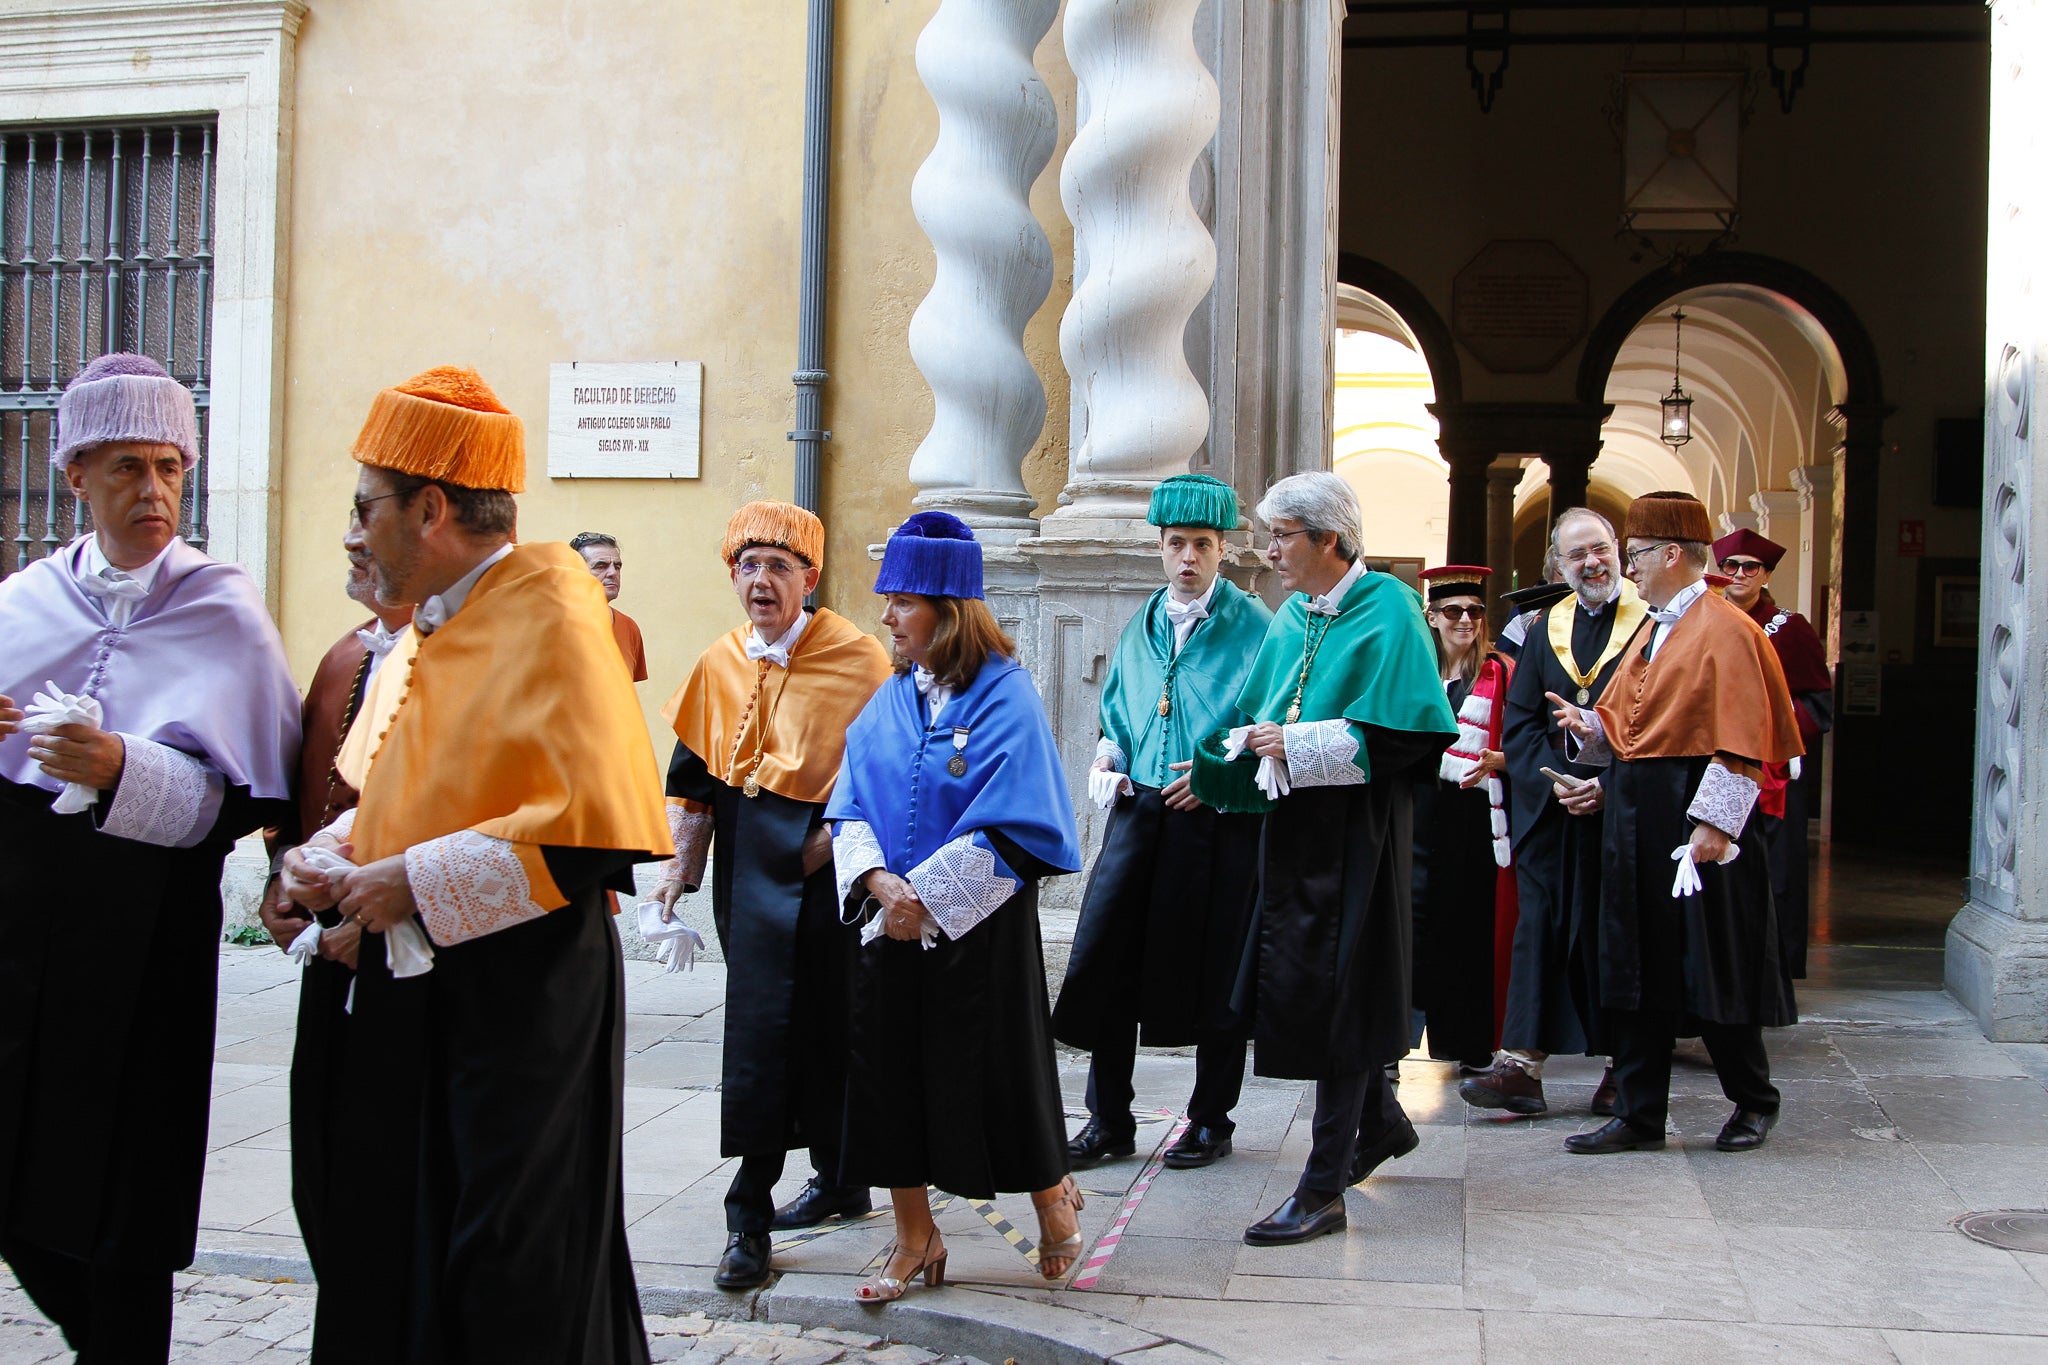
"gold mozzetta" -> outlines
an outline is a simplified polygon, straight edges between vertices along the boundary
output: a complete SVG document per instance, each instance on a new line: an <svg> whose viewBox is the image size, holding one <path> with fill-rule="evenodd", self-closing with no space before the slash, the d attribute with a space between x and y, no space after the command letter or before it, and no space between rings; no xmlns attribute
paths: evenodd
<svg viewBox="0 0 2048 1365"><path fill-rule="evenodd" d="M1548 635L1550 646L1562 666L1575 683L1577 690L1574 700L1581 705L1589 704L1591 685L1609 663L1620 656L1648 611L1632 581L1622 578L1616 604L1616 619L1605 646L1590 670L1582 671L1576 666L1572 646L1574 614L1579 609L1577 596L1566 598L1553 605L1548 614Z"/></svg>

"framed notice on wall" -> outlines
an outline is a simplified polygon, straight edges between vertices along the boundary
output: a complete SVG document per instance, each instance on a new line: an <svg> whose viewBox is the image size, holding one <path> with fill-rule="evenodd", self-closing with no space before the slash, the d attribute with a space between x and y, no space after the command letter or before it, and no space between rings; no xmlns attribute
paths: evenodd
<svg viewBox="0 0 2048 1365"><path fill-rule="evenodd" d="M548 433L548 476L552 478L615 478L654 479L698 478L701 471L701 416L703 369L701 362L649 361L645 362L560 362L550 366Z"/></svg>

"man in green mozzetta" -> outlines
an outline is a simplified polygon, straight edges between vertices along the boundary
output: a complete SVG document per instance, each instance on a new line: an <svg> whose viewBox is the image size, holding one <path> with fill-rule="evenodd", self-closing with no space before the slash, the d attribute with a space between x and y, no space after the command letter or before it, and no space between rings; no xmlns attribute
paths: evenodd
<svg viewBox="0 0 2048 1365"><path fill-rule="evenodd" d="M1272 621L1237 704L1250 724L1208 737L1197 749L1191 791L1219 811L1269 811L1261 843L1252 1022L1257 1075L1317 1081L1312 1150L1294 1193L1244 1235L1253 1246L1299 1242L1346 1226L1343 1192L1382 1162L1413 1150L1418 1140L1383 1069L1408 1051L1413 781L1430 775L1458 729L1443 690L1419 593L1360 562L1360 515L1356 497L1342 477L1322 472L1293 475L1274 484L1256 510L1269 529L1267 554L1289 596Z"/></svg>
<svg viewBox="0 0 2048 1365"><path fill-rule="evenodd" d="M1259 816L1217 812L1192 796L1187 770L1197 741L1239 723L1238 697L1272 615L1262 602L1219 575L1227 534L1239 527L1239 503L1232 487L1205 475L1179 475L1161 482L1152 493L1147 521L1158 528L1167 584L1151 594L1123 632L1101 699L1101 737L1090 777L1091 795L1112 812L1081 908L1069 967L1053 1021L1057 1039L1092 1052L1087 1093L1089 1121L1067 1146L1076 1169L1135 1152L1133 1069L1141 1025L1147 1046L1196 1046L1196 1072L1186 1128L1161 1158L1169 1168L1203 1167L1230 1153L1245 1061L1245 1026L1231 1006L1256 892Z"/></svg>

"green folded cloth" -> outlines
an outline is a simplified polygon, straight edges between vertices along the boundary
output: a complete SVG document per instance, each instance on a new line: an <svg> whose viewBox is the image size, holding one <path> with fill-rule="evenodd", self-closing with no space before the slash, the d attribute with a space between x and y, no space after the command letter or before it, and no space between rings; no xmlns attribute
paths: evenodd
<svg viewBox="0 0 2048 1365"><path fill-rule="evenodd" d="M1277 802L1265 795L1256 782L1259 759L1247 750L1234 761L1224 758L1228 734L1220 732L1203 739L1194 749L1190 788L1193 795L1205 804L1223 813L1264 814L1275 809Z"/></svg>

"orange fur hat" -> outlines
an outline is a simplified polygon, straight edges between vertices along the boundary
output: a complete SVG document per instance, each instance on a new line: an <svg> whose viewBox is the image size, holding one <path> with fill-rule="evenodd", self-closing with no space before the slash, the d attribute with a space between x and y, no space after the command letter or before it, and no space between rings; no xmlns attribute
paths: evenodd
<svg viewBox="0 0 2048 1365"><path fill-rule="evenodd" d="M1672 491L1657 491L1637 497L1627 510L1623 532L1623 540L1637 538L1683 542L1711 543L1715 538L1707 509L1699 500L1687 493Z"/></svg>
<svg viewBox="0 0 2048 1365"><path fill-rule="evenodd" d="M351 452L358 462L464 487L521 493L525 488L524 425L499 400L477 371L465 367L441 366L426 371L401 384L379 391Z"/></svg>
<svg viewBox="0 0 2048 1365"><path fill-rule="evenodd" d="M749 545L776 546L790 551L812 567L822 569L824 538L822 523L813 513L792 503L770 500L749 502L737 510L729 520L721 548L723 559L731 566Z"/></svg>

